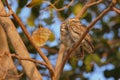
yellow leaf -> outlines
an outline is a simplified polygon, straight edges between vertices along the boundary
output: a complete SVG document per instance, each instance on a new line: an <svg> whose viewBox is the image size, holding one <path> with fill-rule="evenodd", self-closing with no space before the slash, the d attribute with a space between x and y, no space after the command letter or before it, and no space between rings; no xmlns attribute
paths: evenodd
<svg viewBox="0 0 120 80"><path fill-rule="evenodd" d="M85 68L87 72L90 72L92 69L92 65L86 65Z"/></svg>
<svg viewBox="0 0 120 80"><path fill-rule="evenodd" d="M91 71L92 67L91 65L93 64L91 64L93 60L92 59L92 55L88 55L90 56L86 56L85 61L84 59L85 68L87 72Z"/></svg>
<svg viewBox="0 0 120 80"><path fill-rule="evenodd" d="M70 60L69 60L71 65L73 69L76 69L78 61L79 60L75 57L71 57Z"/></svg>
<svg viewBox="0 0 120 80"><path fill-rule="evenodd" d="M27 20L27 24L31 26L34 26L35 25L34 21L35 17L32 15L30 15Z"/></svg>
<svg viewBox="0 0 120 80"><path fill-rule="evenodd" d="M55 36L53 32L52 31L49 38L49 42L50 40L51 42L55 40Z"/></svg>
<svg viewBox="0 0 120 80"><path fill-rule="evenodd" d="M100 63L101 60L99 56L94 54L92 57L93 59L96 63Z"/></svg>
<svg viewBox="0 0 120 80"><path fill-rule="evenodd" d="M94 60L92 60L92 56L90 55L86 56L86 57L84 61L85 65L87 65L92 64L90 63Z"/></svg>
<svg viewBox="0 0 120 80"><path fill-rule="evenodd" d="M76 4L73 8L73 12L76 16L78 14L83 7L83 5L79 3L80 4ZM82 17L86 16L86 13L82 16Z"/></svg>
<svg viewBox="0 0 120 80"><path fill-rule="evenodd" d="M39 28L33 32L31 37L33 41L36 45L36 46L40 47L44 45L45 45L45 44L49 38L51 33L51 31L47 28L39 27L41 28Z"/></svg>
<svg viewBox="0 0 120 80"><path fill-rule="evenodd" d="M44 0L32 0L28 5L27 3L27 7L33 7L42 3Z"/></svg>

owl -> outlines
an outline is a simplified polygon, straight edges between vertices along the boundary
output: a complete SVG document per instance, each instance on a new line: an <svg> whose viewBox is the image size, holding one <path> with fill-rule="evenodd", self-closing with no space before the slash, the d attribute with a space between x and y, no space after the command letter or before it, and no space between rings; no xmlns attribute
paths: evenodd
<svg viewBox="0 0 120 80"><path fill-rule="evenodd" d="M62 23L61 28L60 26L61 38L60 36L61 43L63 43L66 48L67 49L72 48L75 43L79 41L83 33L85 32L86 28L86 27L81 24L79 20L80 19L75 18L71 18ZM74 50L72 54L74 54L77 58L82 59L80 58L84 58L84 51L87 51L85 52L92 54L90 53L94 53L93 52L94 47L93 47L91 38L89 34L87 34L85 38L84 38L79 46L80 47L75 50L75 52Z"/></svg>

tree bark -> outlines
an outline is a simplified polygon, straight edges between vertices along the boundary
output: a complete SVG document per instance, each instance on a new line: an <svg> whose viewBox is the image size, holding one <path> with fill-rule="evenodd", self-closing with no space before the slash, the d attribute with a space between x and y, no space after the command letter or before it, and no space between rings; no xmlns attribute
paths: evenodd
<svg viewBox="0 0 120 80"><path fill-rule="evenodd" d="M17 70L14 64L12 58L8 55L4 53L9 52L9 50L6 36L4 31L1 25L0 26L0 80L4 79L11 80L17 80L19 79L15 77L11 77L11 76L15 76L18 75Z"/></svg>
<svg viewBox="0 0 120 80"><path fill-rule="evenodd" d="M0 23L4 29L12 44L14 48L16 53L21 57L26 58L30 58L30 56L24 44L17 31L14 25L9 17L0 17ZM29 61L22 60L21 63L23 67L24 71L29 79L30 80L42 80L42 77L38 71L34 63ZM1 0L0 1L0 8L1 14L6 14L3 4L2 4Z"/></svg>

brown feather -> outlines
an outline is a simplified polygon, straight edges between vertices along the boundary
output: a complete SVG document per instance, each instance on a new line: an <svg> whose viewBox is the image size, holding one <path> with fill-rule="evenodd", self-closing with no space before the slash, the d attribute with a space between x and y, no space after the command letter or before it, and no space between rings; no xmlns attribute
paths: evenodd
<svg viewBox="0 0 120 80"><path fill-rule="evenodd" d="M79 40L85 31L86 30L86 26L85 28L80 22L79 19L73 18L71 18L69 19L61 25L61 40L64 45L68 48L71 48L75 43L79 41ZM76 56L77 57L82 58L80 57L84 57L84 50L89 53L93 53L93 47L91 38L89 34L87 34L85 38L83 40L79 48L74 51L74 53Z"/></svg>

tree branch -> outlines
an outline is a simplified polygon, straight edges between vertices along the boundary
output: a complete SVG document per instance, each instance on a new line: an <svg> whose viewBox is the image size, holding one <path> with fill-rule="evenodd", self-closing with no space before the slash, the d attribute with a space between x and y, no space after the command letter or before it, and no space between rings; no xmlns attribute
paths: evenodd
<svg viewBox="0 0 120 80"><path fill-rule="evenodd" d="M61 8L59 8L59 9L55 7L55 4L59 1L55 1L55 3L51 4L51 3L47 1L43 1L45 2L49 4L50 4L50 6L42 10L42 11L46 10L50 7L52 7L57 11L61 11L71 6L71 5L74 1L75 0L71 0L71 2L65 6Z"/></svg>
<svg viewBox="0 0 120 80"><path fill-rule="evenodd" d="M74 17L77 18L81 19L84 14L87 10L88 8L94 5L101 3L103 0L99 0L95 2L88 1L85 5L80 11L78 15L77 13L77 16Z"/></svg>
<svg viewBox="0 0 120 80"><path fill-rule="evenodd" d="M51 48L47 46L44 46L40 47L46 49L49 53L53 53L54 54L58 53L58 49L57 51L56 48Z"/></svg>
<svg viewBox="0 0 120 80"><path fill-rule="evenodd" d="M47 10L51 7L55 5L55 4L59 2L59 0L56 0L52 5L50 2L50 5L42 10L40 11L44 11Z"/></svg>
<svg viewBox="0 0 120 80"><path fill-rule="evenodd" d="M56 8L55 10L60 11L64 10L64 9L69 7L74 1L75 0L71 0L71 2L67 5L59 9Z"/></svg>
<svg viewBox="0 0 120 80"><path fill-rule="evenodd" d="M54 74L54 70L52 66L52 65L48 59L44 54L34 43L31 38L29 33L26 29L24 25L21 21L19 17L15 14L12 9L9 5L7 1L8 0L4 0L6 1L6 4L9 10L11 10L13 13L12 15L17 22L20 26L23 31L31 43L37 51L42 58L47 64L47 66L49 66L52 70L50 72L52 77Z"/></svg>
<svg viewBox="0 0 120 80"><path fill-rule="evenodd" d="M8 16L12 15L12 11L10 10L9 12L4 14L0 14L0 17L10 17Z"/></svg>
<svg viewBox="0 0 120 80"><path fill-rule="evenodd" d="M24 58L14 54L11 54L11 56L16 58L20 60L24 60L31 61L35 63L37 63L45 66L51 71L53 70L45 63L38 60L37 60L30 58Z"/></svg>
<svg viewBox="0 0 120 80"><path fill-rule="evenodd" d="M112 10L113 10L119 14L120 14L120 10L115 7L113 7Z"/></svg>
<svg viewBox="0 0 120 80"><path fill-rule="evenodd" d="M0 23L4 29L11 42L11 44L12 44L14 48L16 53L20 56L22 57L29 58L30 57L28 52L25 46L18 33L14 25L9 17L0 17ZM27 61L21 61L21 63L26 74L28 78L32 80L37 80L35 79L39 80L42 80L42 76L41 75L37 69L33 62ZM1 0L0 1L0 9L1 13L6 14L6 12L3 5Z"/></svg>
<svg viewBox="0 0 120 80"><path fill-rule="evenodd" d="M61 73L65 64L69 58L72 52L76 50L78 48L82 41L90 30L96 22L102 18L106 13L110 11L115 4L112 2L109 6L108 8L107 8L97 17L96 18L93 22L90 23L86 30L82 35L78 42L71 48L67 51L67 55L64 57L62 65L59 67L59 72Z"/></svg>
<svg viewBox="0 0 120 80"><path fill-rule="evenodd" d="M19 80L20 76L21 78L24 73L20 73L22 74L14 75L8 75L8 77L11 77L17 79L15 80Z"/></svg>
<svg viewBox="0 0 120 80"><path fill-rule="evenodd" d="M7 42L7 38L4 30L1 25L0 23L0 80L5 79L14 80L18 80L18 79L7 76L9 75L13 75L14 76L18 75L18 73L13 61L11 57L10 56L5 54L5 52L9 52L8 43Z"/></svg>
<svg viewBox="0 0 120 80"><path fill-rule="evenodd" d="M58 56L55 68L55 80L59 80L58 79L60 75L59 70L59 68L62 64L63 60L63 56L65 52L65 50L66 50L64 45L62 43L60 46L60 49L58 53Z"/></svg>

